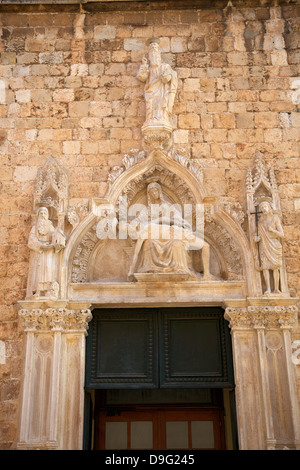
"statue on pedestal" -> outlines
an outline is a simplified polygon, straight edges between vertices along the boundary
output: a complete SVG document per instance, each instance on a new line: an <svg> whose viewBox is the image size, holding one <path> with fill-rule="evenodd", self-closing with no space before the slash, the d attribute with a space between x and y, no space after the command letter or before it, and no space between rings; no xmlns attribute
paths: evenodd
<svg viewBox="0 0 300 470"><path fill-rule="evenodd" d="M159 40L154 38L149 41L149 52L148 56L149 62L145 56L138 72L137 77L140 81L145 82L144 93L146 104L146 120L142 129L146 143L160 143L162 147L170 137L172 132L172 127L170 123L170 118L172 111L178 84L177 73L172 69L170 65L166 63L162 63Z"/></svg>
<svg viewBox="0 0 300 470"><path fill-rule="evenodd" d="M65 236L60 229L55 229L49 217L49 213L47 207L41 207L38 211L38 217L36 223L32 228L29 237L28 245L30 249L34 251L33 271L32 290L35 297L57 298L59 287L56 276L56 270L57 266L56 259L57 254L65 245Z"/></svg>
<svg viewBox="0 0 300 470"><path fill-rule="evenodd" d="M133 278L137 268L137 273L160 274L186 275L187 278L199 278L199 276L192 267L188 252L191 249L201 249L203 262L204 272L203 279L206 280L215 278L209 273L209 246L204 240L201 234L196 234L192 231L192 227L182 216L181 212L176 209L176 205L172 205L165 200L160 183L155 182L148 185L147 189L148 209L148 220L141 224L141 229L136 244L132 262L128 275L129 279ZM153 218L153 211L149 219L149 214L153 207L157 209ZM140 254L139 268L137 267L138 259Z"/></svg>
<svg viewBox="0 0 300 470"><path fill-rule="evenodd" d="M270 272L273 272L274 292L277 294L282 292L279 287L280 279L280 269L282 265L282 244L281 240L284 238L284 234L279 216L274 214L270 203L266 201L260 203L259 210L261 213L258 226L258 235L255 240L258 244L260 261L260 269L262 272L266 287L265 293L271 293Z"/></svg>

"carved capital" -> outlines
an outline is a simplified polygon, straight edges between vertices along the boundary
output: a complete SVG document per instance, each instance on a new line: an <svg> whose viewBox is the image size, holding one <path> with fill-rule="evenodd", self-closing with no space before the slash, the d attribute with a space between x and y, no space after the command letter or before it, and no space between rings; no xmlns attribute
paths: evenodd
<svg viewBox="0 0 300 470"><path fill-rule="evenodd" d="M294 327L296 323L297 311L297 305L283 306L276 305L274 306L259 306L237 307L227 307L225 313L225 319L229 321L230 328L247 329L259 329L264 328L275 329L273 328L282 329L290 329Z"/></svg>
<svg viewBox="0 0 300 470"><path fill-rule="evenodd" d="M224 319L225 318L228 322L229 320L229 327L233 329L234 328L248 329L251 328L251 319L248 311L246 307L227 307L225 311Z"/></svg>
<svg viewBox="0 0 300 470"><path fill-rule="evenodd" d="M26 332L33 331L33 332L40 331L62 331L66 332L69 331L86 332L88 327L88 322L92 319L92 315L90 309L75 310L64 308L49 308L45 309L21 309L18 314L23 321L23 324Z"/></svg>

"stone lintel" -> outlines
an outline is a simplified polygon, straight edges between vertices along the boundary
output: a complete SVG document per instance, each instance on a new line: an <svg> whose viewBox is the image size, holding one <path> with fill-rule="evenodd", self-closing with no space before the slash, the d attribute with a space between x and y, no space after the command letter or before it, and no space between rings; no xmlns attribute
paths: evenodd
<svg viewBox="0 0 300 470"><path fill-rule="evenodd" d="M224 299L233 298L238 299L243 291L246 292L246 286L245 281L191 281L165 282L158 280L151 282L115 282L73 283L69 285L69 297L74 302L78 301L81 302L88 301L94 306L99 305L112 307L141 304L144 306L167 305L176 302L176 305L204 306L213 305L223 306Z"/></svg>

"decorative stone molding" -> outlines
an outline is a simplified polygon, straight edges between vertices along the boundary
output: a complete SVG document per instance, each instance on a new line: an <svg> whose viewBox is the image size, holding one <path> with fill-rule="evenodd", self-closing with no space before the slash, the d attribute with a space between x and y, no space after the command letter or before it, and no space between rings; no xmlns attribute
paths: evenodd
<svg viewBox="0 0 300 470"><path fill-rule="evenodd" d="M254 205L258 204L262 199L264 200L268 197L275 205L275 209L280 210L280 201L278 197L274 198L274 193L279 191L277 185L273 168L267 167L264 159L262 153L257 153L254 168L248 170L246 180L246 186L247 192L252 193L254 197Z"/></svg>
<svg viewBox="0 0 300 470"><path fill-rule="evenodd" d="M164 166L157 163L143 174L136 177L127 184L122 191L122 195L127 197L128 204L130 204L138 193L146 188L147 184L153 181L157 180L164 186L170 189L179 199L182 204L194 203L195 199L191 190L187 184L180 176L164 167Z"/></svg>
<svg viewBox="0 0 300 470"><path fill-rule="evenodd" d="M246 307L227 307L225 311L225 319L229 321L229 328L252 329L265 328L270 329L274 328L285 329L290 329L296 326L297 314L298 309L296 305L282 306L278 305L272 306L273 305L263 306L254 306L253 305Z"/></svg>
<svg viewBox="0 0 300 470"><path fill-rule="evenodd" d="M239 202L234 201L229 198L222 198L222 204L225 210L237 223L241 225L244 221L245 219L245 215L241 206Z"/></svg>
<svg viewBox="0 0 300 470"><path fill-rule="evenodd" d="M229 327L232 329L237 327L242 328L250 328L252 324L250 316L246 307L227 307L225 311L224 317L229 323Z"/></svg>
<svg viewBox="0 0 300 470"><path fill-rule="evenodd" d="M67 218L71 225L73 226L72 230L74 230L79 224L82 219L87 216L89 212L88 205L84 203L79 202L73 206L68 209L67 214Z"/></svg>
<svg viewBox="0 0 300 470"><path fill-rule="evenodd" d="M22 309L19 311L19 315L23 322L24 328L26 332L33 331L31 332L52 331L75 331L86 332L88 326L88 322L92 319L92 315L89 309L76 310L64 308L49 308L45 309L39 308L34 308L30 309Z"/></svg>
<svg viewBox="0 0 300 470"><path fill-rule="evenodd" d="M44 167L39 169L36 180L34 195L34 210L36 211L38 207L45 206L54 208L57 213L59 227L63 228L63 222L67 210L68 196L68 178L65 171L54 158L50 158L46 163Z"/></svg>
<svg viewBox="0 0 300 470"><path fill-rule="evenodd" d="M125 170L127 170L135 165L147 157L147 153L143 150L137 149L132 149L126 154L124 156L122 160L122 165L120 166L114 166L108 176L107 181L110 186Z"/></svg>
<svg viewBox="0 0 300 470"><path fill-rule="evenodd" d="M168 155L170 157L177 162L182 166L190 171L196 178L199 181L203 184L203 169L201 164L199 160L195 158L191 158L191 155L184 149L180 149L176 150L172 148Z"/></svg>
<svg viewBox="0 0 300 470"><path fill-rule="evenodd" d="M204 232L205 236L209 236L215 243L217 247L219 247L226 262L227 270L229 279L234 279L236 280L244 278L243 267L241 256L235 242L231 236L226 229L219 224L213 217L210 212L209 208L205 213L205 230Z"/></svg>
<svg viewBox="0 0 300 470"><path fill-rule="evenodd" d="M97 223L92 226L92 227L83 237L81 241L77 247L75 253L72 263L71 282L87 282L87 271L89 259L92 251L99 240L96 234Z"/></svg>
<svg viewBox="0 0 300 470"><path fill-rule="evenodd" d="M293 364L298 361L297 345L293 348L291 344L291 330L297 326L297 299L279 299L275 297L267 300L255 298L244 300L234 300L226 302L225 319L229 321L229 325L231 329L235 369L236 397L240 404L237 411L240 434L239 439L240 449L266 449L271 450L287 448L292 449L299 449L299 439L298 435L299 421L299 409L296 391L296 379ZM255 433L248 429L243 432L243 423L252 415L255 419ZM249 363L249 367L242 365L242 358ZM294 357L292 352L294 348Z"/></svg>

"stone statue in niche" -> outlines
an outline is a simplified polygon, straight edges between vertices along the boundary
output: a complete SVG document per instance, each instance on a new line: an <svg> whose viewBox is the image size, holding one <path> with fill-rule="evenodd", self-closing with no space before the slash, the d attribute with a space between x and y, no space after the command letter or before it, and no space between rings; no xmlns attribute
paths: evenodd
<svg viewBox="0 0 300 470"><path fill-rule="evenodd" d="M146 104L146 122L152 123L155 121L170 124L169 118L172 112L178 82L176 72L172 70L171 65L162 62L161 57L161 53L158 39L153 39L149 41L149 54L148 52L149 63L146 57L144 58L139 70L137 77L140 81L145 82L144 92Z"/></svg>
<svg viewBox="0 0 300 470"><path fill-rule="evenodd" d="M189 250L194 249L202 250L202 257L204 270L203 279L214 279L209 270L209 261L210 253L209 246L204 240L202 236L194 233L190 224L183 218L180 209L176 209L176 205L172 205L165 199L160 183L154 182L147 185L147 194L148 212L146 217L139 217L140 229L137 240L131 265L128 276L131 281L134 277L135 273L184 275L184 279L192 278L196 279L200 277L199 273L196 273L191 264L191 260L189 256ZM139 257L140 255L139 266L137 266Z"/></svg>
<svg viewBox="0 0 300 470"><path fill-rule="evenodd" d="M273 212L271 204L266 201L264 201L259 204L259 212L261 212L258 225L258 236L255 238L258 245L259 267L263 274L264 281L266 286L265 294L271 293L271 285L270 272L273 272L274 293L281 293L279 285L280 281L280 269L282 265L282 244L281 240L285 237L279 216Z"/></svg>
<svg viewBox="0 0 300 470"><path fill-rule="evenodd" d="M49 212L47 207L40 207L36 223L32 228L29 237L28 245L30 249L34 251L33 270L34 279L32 281L32 292L35 297L57 298L59 287L56 277L57 263L56 257L59 251L64 248L66 239L64 233L58 228L55 229L49 217Z"/></svg>

